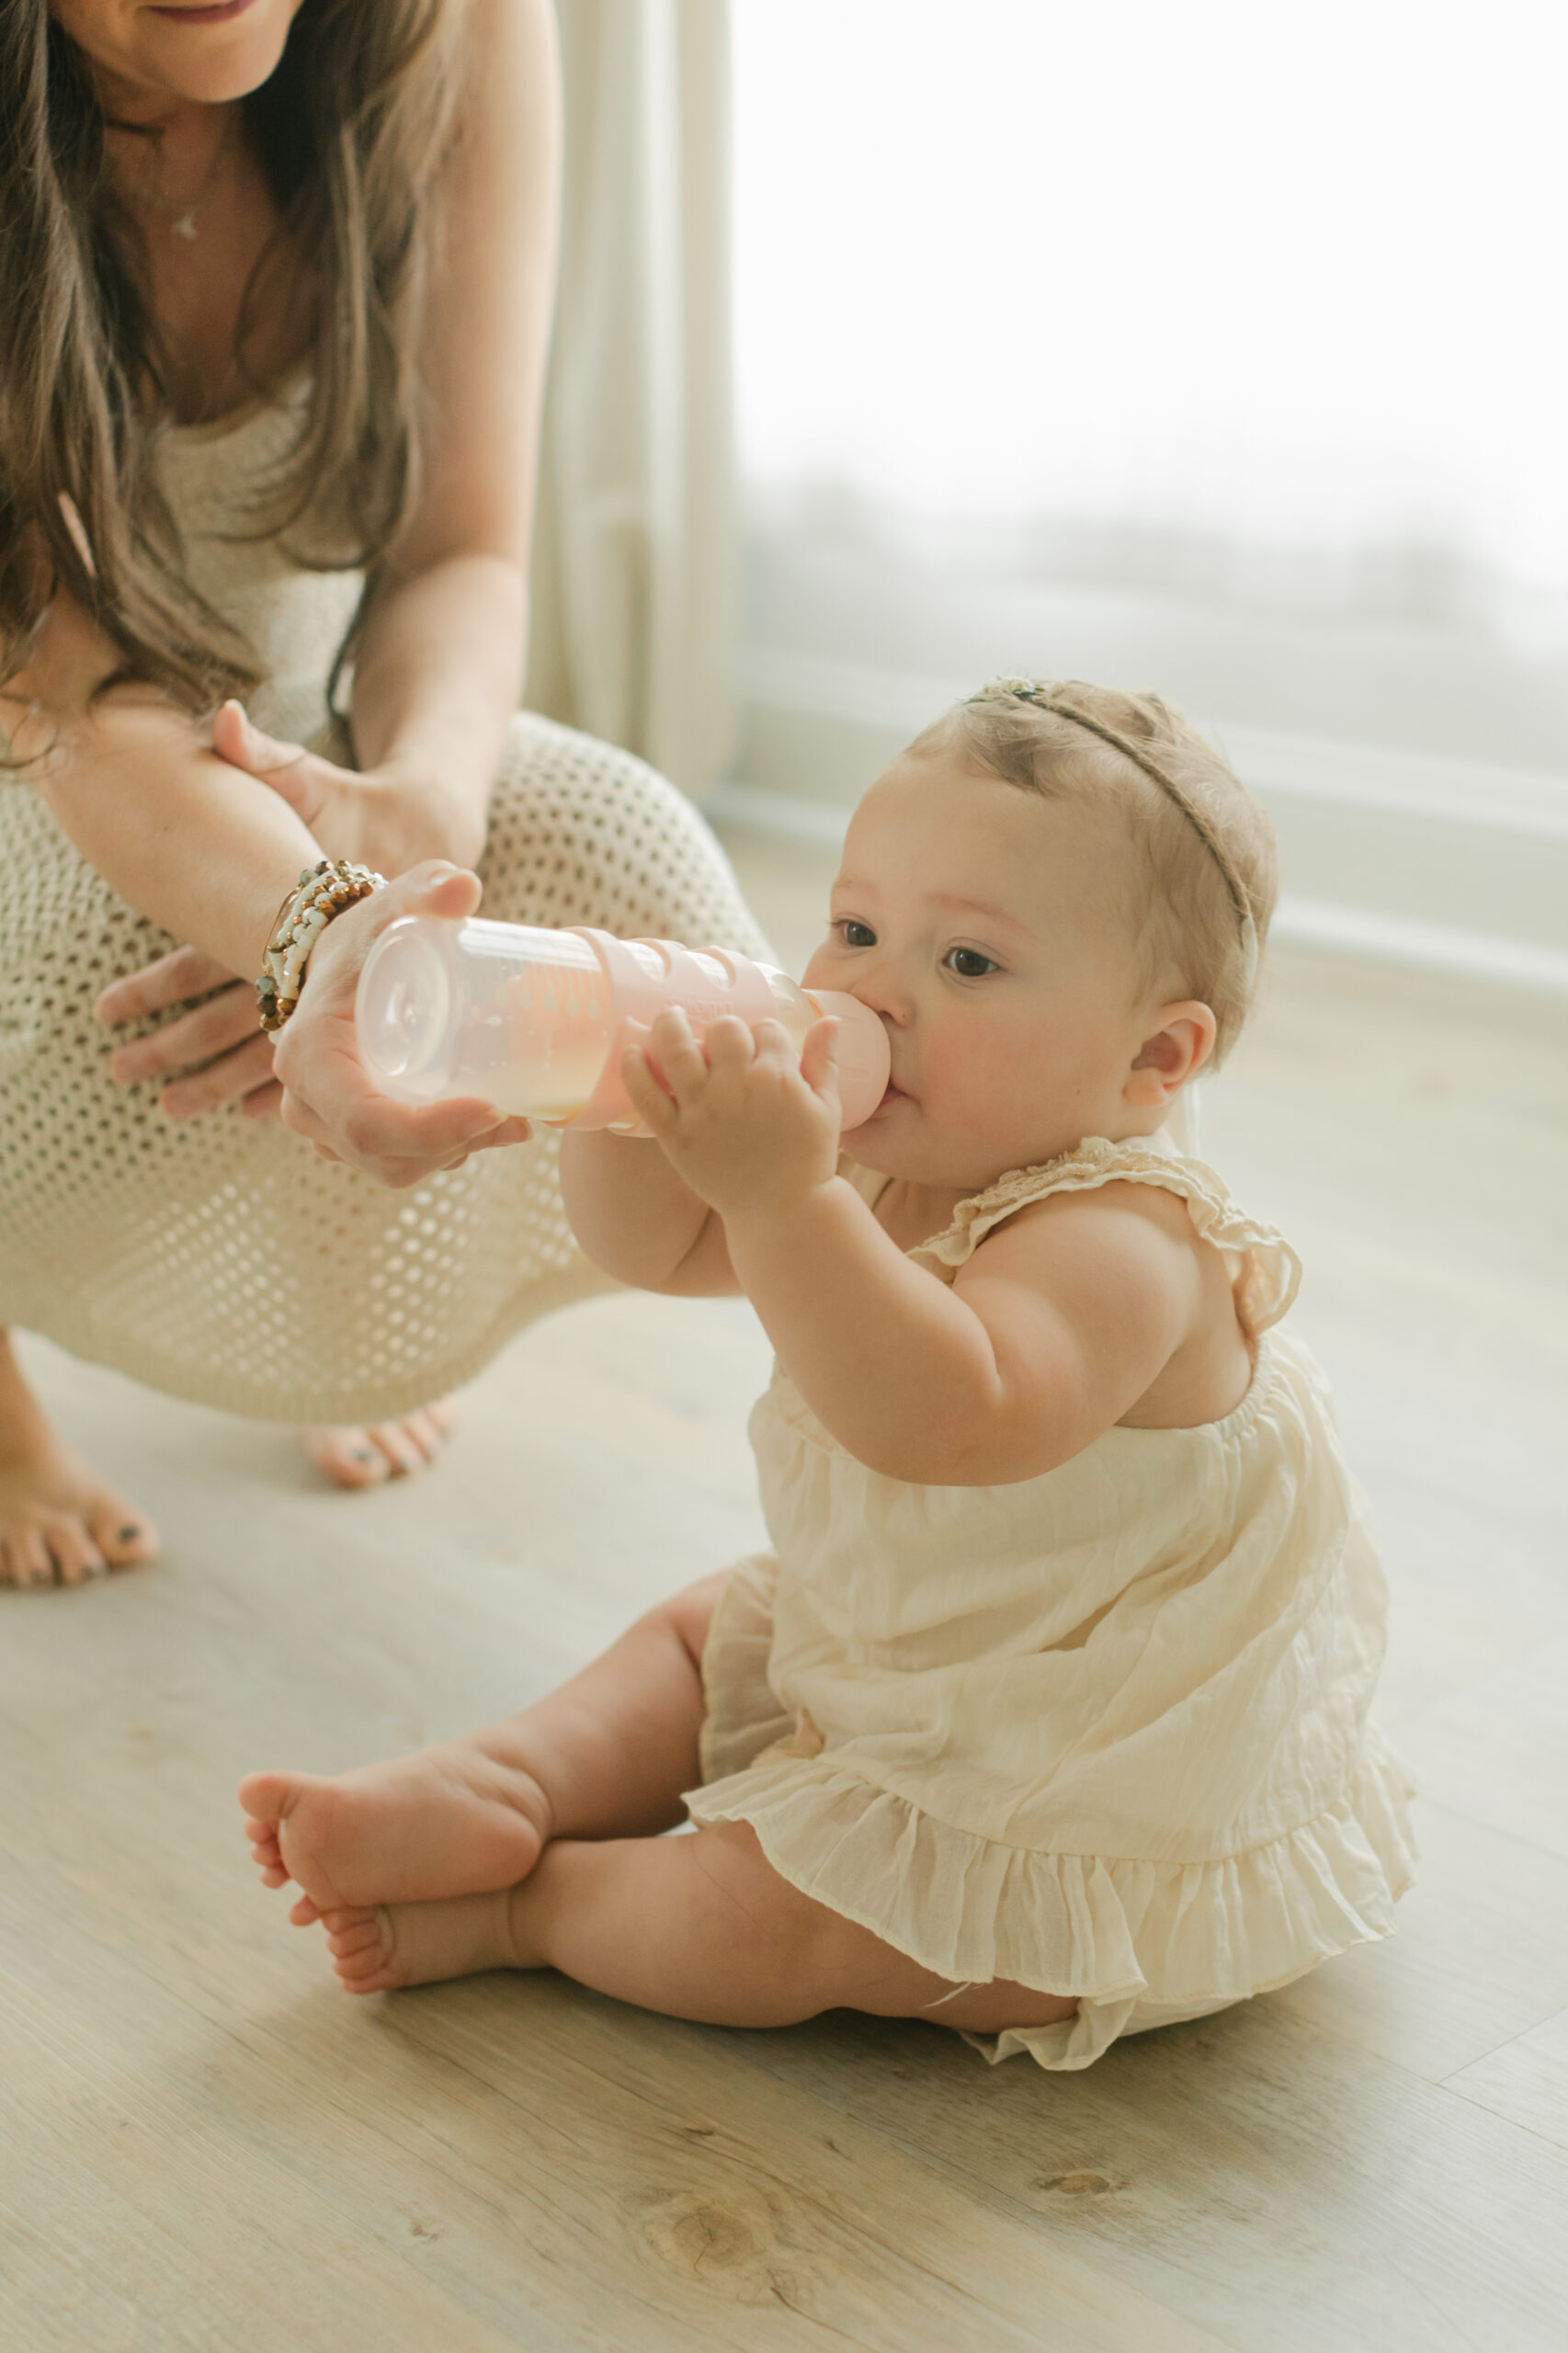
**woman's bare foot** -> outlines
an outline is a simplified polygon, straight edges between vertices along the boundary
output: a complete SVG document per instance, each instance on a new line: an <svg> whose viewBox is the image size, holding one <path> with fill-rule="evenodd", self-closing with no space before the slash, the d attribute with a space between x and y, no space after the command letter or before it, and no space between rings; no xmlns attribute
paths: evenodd
<svg viewBox="0 0 1568 2353"><path fill-rule="evenodd" d="M312 1425L301 1433L307 1457L335 1483L344 1488L360 1488L415 1472L435 1462L444 1451L456 1422L456 1410L451 1399L442 1399L400 1418L368 1426Z"/></svg>
<svg viewBox="0 0 1568 2353"><path fill-rule="evenodd" d="M150 1520L104 1483L59 1438L25 1383L4 1335L0 1333L0 1586L75 1586L110 1571L138 1566L156 1554L158 1536Z"/></svg>
<svg viewBox="0 0 1568 2353"><path fill-rule="evenodd" d="M301 1926L328 1912L401 1901L420 1902L509 1887L530 1871L551 1831L550 1801L530 1773L489 1753L481 1734L328 1778L267 1771L248 1776L238 1790L253 1855L268 1887L294 1880L304 1893L290 1916Z"/></svg>
<svg viewBox="0 0 1568 2353"><path fill-rule="evenodd" d="M515 1929L512 1889L439 1901L338 1909L323 1915L334 1968L347 1992L363 1995L498 1970L540 1966L538 1958L522 1949Z"/></svg>

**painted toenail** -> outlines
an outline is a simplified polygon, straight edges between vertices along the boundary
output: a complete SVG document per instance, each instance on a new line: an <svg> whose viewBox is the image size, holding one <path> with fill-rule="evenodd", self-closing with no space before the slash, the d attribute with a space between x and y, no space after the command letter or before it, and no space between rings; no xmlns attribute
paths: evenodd
<svg viewBox="0 0 1568 2353"><path fill-rule="evenodd" d="M141 1533L139 1527L133 1523L120 1528L118 1533L119 1541L129 1542L135 1540Z"/></svg>

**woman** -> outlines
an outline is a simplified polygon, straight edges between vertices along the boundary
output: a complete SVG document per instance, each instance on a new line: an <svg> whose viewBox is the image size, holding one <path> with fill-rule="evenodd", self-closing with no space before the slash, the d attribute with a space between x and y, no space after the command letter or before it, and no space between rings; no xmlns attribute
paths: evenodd
<svg viewBox="0 0 1568 2353"><path fill-rule="evenodd" d="M0 786L0 1318L175 1392L264 1417L313 1423L316 1458L346 1484L416 1462L438 1442L433 1405L528 1319L595 1285L561 1218L551 1138L463 1163L473 1146L527 1134L468 1110L415 1118L367 1100L343 1017L368 939L408 905L466 906L474 888L446 870L479 864L488 915L758 946L722 854L685 801L630 756L517 711L537 435L552 286L558 122L553 26L546 0L230 0L214 7L107 0L0 1L0 648L8 770ZM63 1447L0 1343L0 1583L68 1583L151 1556L153 1530ZM355 858L401 880L333 926L335 1006L301 1014L295 1120L322 1148L313 1155L273 1117L280 1097L250 989L283 895L320 856Z"/></svg>

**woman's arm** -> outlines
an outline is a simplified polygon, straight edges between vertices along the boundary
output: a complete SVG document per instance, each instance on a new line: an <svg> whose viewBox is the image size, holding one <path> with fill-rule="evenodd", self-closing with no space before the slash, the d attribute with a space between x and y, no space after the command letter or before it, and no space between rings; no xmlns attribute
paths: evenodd
<svg viewBox="0 0 1568 2353"><path fill-rule="evenodd" d="M422 500L379 584L356 665L353 713L360 777L259 734L232 708L220 712L203 774L252 772L333 856L358 858L393 877L433 857L472 866L481 855L498 751L518 698L527 624L526 576L557 244L560 95L553 17L547 0L479 0L472 17L472 76L449 186L445 249L437 269L426 345L428 447ZM171 1117L187 1117L237 1096L259 1112L275 1103L269 1051L249 1032L246 1001L233 990L117 1052L113 1074L125 1083L173 1077L159 1099ZM107 1023L140 1017L213 989L223 975L191 948L110 987L99 1008ZM146 746L159 761L205 751L201 738L166 712L173 732L168 747ZM129 872L116 884L142 907L145 886ZM294 856L273 905L302 861Z"/></svg>
<svg viewBox="0 0 1568 2353"><path fill-rule="evenodd" d="M426 474L418 508L389 561L369 612L356 667L352 714L359 766L402 783L411 816L427 828L411 846L413 856L446 855L471 866L483 849L487 804L503 736L520 693L527 625L527 574L555 271L559 210L560 80L553 16L547 0L478 0L471 17L472 70L445 198L445 223L425 346L428 424Z"/></svg>
<svg viewBox="0 0 1568 2353"><path fill-rule="evenodd" d="M207 748L196 722L144 688L118 688L93 698L120 660L117 650L63 592L55 597L30 662L0 699L0 713L17 757L34 762L28 779L78 850L130 905L233 972L257 972L282 900L320 854L312 835L284 801ZM471 914L480 895L478 878L449 867L419 867L331 923L312 953L301 1004L283 1032L284 1118L324 1152L398 1187L415 1184L434 1169L459 1165L470 1151L527 1139L528 1121L500 1119L490 1106L470 1099L415 1108L376 1096L358 1060L353 1019L358 972L378 931L405 913Z"/></svg>
<svg viewBox="0 0 1568 2353"><path fill-rule="evenodd" d="M479 0L473 13L474 69L465 102L428 342L431 438L425 492L374 610L357 676L355 715L367 764L403 767L483 840L483 812L502 734L516 700L522 657L523 590L553 274L559 101L552 19L546 0ZM323 851L290 801L212 753L202 727L152 693L121 688L93 699L120 659L111 643L64 593L58 594L28 667L6 691L17 756L53 747L31 779L81 852L139 912L243 975L256 972L280 898Z"/></svg>
<svg viewBox="0 0 1568 2353"><path fill-rule="evenodd" d="M258 972L281 899L323 853L301 818L277 795L211 753L201 725L152 690L123 686L97 692L120 664L118 649L64 590L56 594L28 665L6 688L0 712L17 758L33 762L26 776L82 855L123 899L151 921L242 975Z"/></svg>

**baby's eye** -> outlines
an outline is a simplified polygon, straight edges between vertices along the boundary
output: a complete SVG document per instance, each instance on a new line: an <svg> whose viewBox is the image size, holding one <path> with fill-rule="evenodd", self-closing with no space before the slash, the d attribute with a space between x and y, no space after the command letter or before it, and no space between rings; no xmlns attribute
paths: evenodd
<svg viewBox="0 0 1568 2353"><path fill-rule="evenodd" d="M869 926L852 918L838 918L830 923L830 929L837 933L843 944L848 948L868 948L876 944L876 935Z"/></svg>
<svg viewBox="0 0 1568 2353"><path fill-rule="evenodd" d="M983 977L988 972L1000 969L994 961L976 949L960 947L950 950L944 961L948 967L960 977L971 978Z"/></svg>

